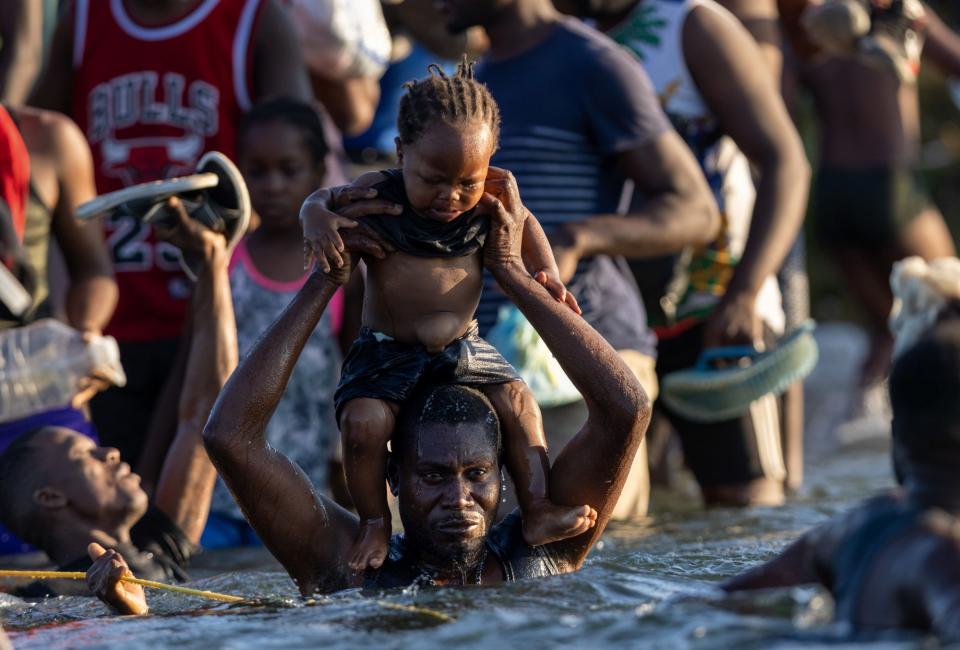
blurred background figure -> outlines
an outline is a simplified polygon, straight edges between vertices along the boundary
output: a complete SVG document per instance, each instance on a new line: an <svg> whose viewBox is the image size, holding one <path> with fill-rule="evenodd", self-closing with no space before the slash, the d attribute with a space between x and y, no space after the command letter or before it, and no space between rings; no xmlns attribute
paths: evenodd
<svg viewBox="0 0 960 650"><path fill-rule="evenodd" d="M250 192L252 205L260 216L260 227L238 243L229 269L240 353L243 357L280 314L311 274L303 269L303 236L298 215L303 200L323 183L327 147L319 114L310 104L287 99L273 99L257 105L240 122L237 149L238 163ZM339 462L339 433L335 422L333 396L337 385L342 357L338 339L343 320L343 290L338 292L302 352L282 398L268 424L266 434L268 443L300 466L315 487L325 491L332 481L336 489L342 482L342 468ZM249 545L259 542L223 482L218 480L211 508L211 515L200 544L208 549Z"/></svg>
<svg viewBox="0 0 960 650"><path fill-rule="evenodd" d="M706 247L695 248L682 257L669 293L660 299L666 319L658 328L658 375L691 367L705 348L736 344L756 344L780 336L786 325L775 275L800 230L805 210L809 173L802 144L786 110L773 74L755 74L760 51L748 32L726 10L710 0L690 0L678 3L661 0L610 1L609 5L595 3L591 14L600 28L643 62L670 120L695 155L713 191L722 216L720 235ZM686 463L695 474L706 502L730 504L781 503L786 476L776 400L771 394L755 403L743 417L710 424L696 422L661 405L682 440ZM576 12L575 3L560 3L563 7Z"/></svg>
<svg viewBox="0 0 960 650"><path fill-rule="evenodd" d="M380 98L379 81L390 61L393 43L378 0L286 0L300 38L302 55L308 70L315 97L329 114L340 131L346 135L356 135L370 126Z"/></svg>
<svg viewBox="0 0 960 650"><path fill-rule="evenodd" d="M449 63L457 61L465 54L473 61L487 48L487 38L482 28L474 27L454 34L447 30L433 0L382 0L382 12L391 37L389 64L380 80L380 100L368 129L360 133L355 133L344 142L351 159L357 164L378 166L376 162L392 160L395 156L396 120L404 82L421 77L428 64L443 62L452 73Z"/></svg>
<svg viewBox="0 0 960 650"><path fill-rule="evenodd" d="M788 76L794 71L794 66L785 66L785 45L777 0L717 0L723 6L736 16L757 42L776 85L780 89L789 110L793 110L791 90L795 93L795 80ZM792 331L811 317L810 286L807 269L806 239L801 229L777 274L786 331ZM797 490L803 481L804 407L803 382L798 381L788 389L780 399L781 415L781 437L787 474L786 485L789 490Z"/></svg>
<svg viewBox="0 0 960 650"><path fill-rule="evenodd" d="M818 246L835 261L847 286L866 314L872 344L860 371L860 395L853 405L851 416L884 415L883 383L889 369L892 340L886 325L892 302L888 280L893 261L914 254L928 260L955 254L953 241L939 209L930 198L919 168L921 152L921 112L916 75L922 62L930 62L951 76L960 74L960 38L943 23L929 5L907 2L877 3L862 9L869 18L862 36L850 35L848 49L823 50L823 14L837 2L816 3L800 0L780 0L783 23L797 67L796 77L812 93L818 125L819 159L811 202L812 225ZM882 54L862 44L864 39L886 43Z"/></svg>
<svg viewBox="0 0 960 650"><path fill-rule="evenodd" d="M693 155L669 125L646 74L636 60L599 32L577 20L561 15L548 0L445 0L439 3L448 29L459 33L478 25L486 30L491 46L477 69L477 79L487 85L501 109L502 143L492 162L515 173L524 202L541 222L550 239L562 279L579 300L586 319L626 360L652 399L658 393L654 367L656 340L648 328L643 303L621 257L657 256L707 244L715 236L720 222L716 205ZM641 446L613 517L630 520L646 514L648 498L647 457ZM582 400L542 410L550 447L561 448L585 421L585 405ZM496 323L507 300L489 277L476 315L482 336ZM624 199L627 180L639 198L630 206Z"/></svg>
<svg viewBox="0 0 960 650"><path fill-rule="evenodd" d="M30 293L31 303L25 314L16 317L0 305L0 330L23 326L36 320L57 315L88 338L99 335L110 319L117 301L117 288L98 223L79 223L73 214L77 206L95 196L92 156L83 135L73 122L59 113L23 107L7 109L0 105L0 201L12 228L0 228L14 238L0 236L3 241L0 249L20 251L10 257L10 266ZM22 434L42 426L68 426L96 440L96 434L80 401L73 405L59 405L44 412L0 424L0 452ZM53 242L57 242L66 262L67 284L64 304L54 305L50 295L49 250ZM0 525L0 556L29 550ZM106 384L91 378L85 400Z"/></svg>
<svg viewBox="0 0 960 650"><path fill-rule="evenodd" d="M288 96L310 101L312 94L300 54L297 36L289 17L276 0L116 0L102 1L78 0L62 10L46 66L31 95L31 104L66 112L80 125L93 152L98 194L136 183L191 173L204 152L215 149L232 156L240 117L259 97ZM178 393L179 386L167 381L176 362L190 291L172 245L156 240L151 227L121 208L104 218L106 239L120 291L118 309L105 331L119 339L128 386L103 393L91 406L102 442L120 449L125 458L135 459L147 486L153 483L163 455L154 450L140 458L154 408L164 390ZM167 449L170 440L159 440L157 449ZM157 431L173 430L157 423Z"/></svg>
<svg viewBox="0 0 960 650"><path fill-rule="evenodd" d="M0 0L0 102L10 104L22 104L26 99L42 67L52 31L56 22L59 0Z"/></svg>

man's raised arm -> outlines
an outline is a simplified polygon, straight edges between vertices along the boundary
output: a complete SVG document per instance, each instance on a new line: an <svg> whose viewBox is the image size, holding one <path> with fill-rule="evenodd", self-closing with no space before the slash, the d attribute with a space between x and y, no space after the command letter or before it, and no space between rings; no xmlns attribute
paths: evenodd
<svg viewBox="0 0 960 650"><path fill-rule="evenodd" d="M188 216L177 198L171 198L167 203L179 216L179 231L157 226L157 236L178 246L183 254L189 258L202 257L203 262L191 300L189 337L184 344L188 346L185 370L179 396L175 434L166 453L153 496L154 504L177 524L192 543L198 544L208 517L216 475L202 443L201 432L219 392L237 364L238 349L235 319L228 272L229 255L224 237L204 228Z"/></svg>
<svg viewBox="0 0 960 650"><path fill-rule="evenodd" d="M589 504L598 512L597 526L579 537L554 544L554 548L577 568L602 531L616 504L650 418L650 401L634 375L614 350L585 320L557 301L526 271L520 258L520 238L525 213L514 180L509 176L503 203L487 193L482 201L491 214L491 231L485 246L485 264L503 289L538 332L584 398L588 411L588 419L582 430L567 445L556 459L551 470L550 497L556 504L573 505Z"/></svg>
<svg viewBox="0 0 960 650"><path fill-rule="evenodd" d="M203 434L206 447L211 459L251 525L271 552L283 565L305 596L321 587L336 588L346 586L345 564L340 556L342 549L347 549L356 533L356 518L333 502L316 493L308 478L298 466L268 444L265 435L266 427L280 400L303 348L340 283L319 272L314 272L286 309L255 345L228 381L215 405ZM335 584L317 584L317 577L327 573Z"/></svg>
<svg viewBox="0 0 960 650"><path fill-rule="evenodd" d="M203 433L208 454L250 523L272 554L281 562L304 595L320 590L329 591L347 586L350 578L343 553L349 549L357 531L357 518L330 500L316 493L308 478L298 466L268 444L265 435L266 427L282 396L300 354L335 292L349 277L350 264L347 256L347 265L328 274L314 272L281 315L264 334L236 369L218 398ZM347 249L378 257L385 255L380 244L350 230L343 238Z"/></svg>

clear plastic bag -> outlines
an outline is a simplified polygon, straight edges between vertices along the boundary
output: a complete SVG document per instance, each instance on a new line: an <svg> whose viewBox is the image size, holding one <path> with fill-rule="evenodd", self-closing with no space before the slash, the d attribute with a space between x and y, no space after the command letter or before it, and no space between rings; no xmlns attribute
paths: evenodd
<svg viewBox="0 0 960 650"><path fill-rule="evenodd" d="M115 385L122 386L127 382L121 365L117 341L109 336L96 337L89 341L83 341L81 333L56 320L44 319L27 326L0 331L0 422L17 419L69 404L80 387L80 381L95 371Z"/></svg>
<svg viewBox="0 0 960 650"><path fill-rule="evenodd" d="M497 322L485 338L511 363L531 389L541 407L551 407L571 403L581 399L581 395L560 366L557 360L534 328L514 305L505 305L500 307Z"/></svg>

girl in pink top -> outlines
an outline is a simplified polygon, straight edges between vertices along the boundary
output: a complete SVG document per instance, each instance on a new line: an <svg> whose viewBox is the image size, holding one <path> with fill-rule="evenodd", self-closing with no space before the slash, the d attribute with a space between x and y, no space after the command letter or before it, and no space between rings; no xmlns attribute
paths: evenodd
<svg viewBox="0 0 960 650"><path fill-rule="evenodd" d="M327 151L320 119L312 106L293 100L277 99L255 106L242 120L238 137L238 164L248 186L253 207L260 218L260 226L238 244L231 263L230 276L237 323L239 349L242 356L279 315L308 278L303 268L303 239L298 217L301 203L317 187L323 186L325 167L323 161ZM338 382L341 359L337 336L343 319L343 297L340 291L308 342L298 362L283 397L268 426L266 435L270 444L299 464L319 491L326 491L330 480L329 464L337 461L339 436L334 416L333 395ZM203 542L206 547L244 544L252 539L240 512L226 488L220 483L215 491L212 509L220 535L210 529Z"/></svg>

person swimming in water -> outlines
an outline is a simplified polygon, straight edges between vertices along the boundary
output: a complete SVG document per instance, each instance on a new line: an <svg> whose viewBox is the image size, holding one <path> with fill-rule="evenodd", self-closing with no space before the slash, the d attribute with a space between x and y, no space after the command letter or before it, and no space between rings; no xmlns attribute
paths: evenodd
<svg viewBox="0 0 960 650"><path fill-rule="evenodd" d="M168 205L178 217L169 228L158 228L158 233L181 250L186 258L203 267L193 291L188 353L181 369L183 389L177 403L162 404L153 428L171 441L162 468L149 496L139 477L114 447L101 446L80 432L64 427L44 426L23 434L0 454L0 519L14 534L44 551L59 571L89 571L95 593L125 613L146 613L140 586L119 584L119 576L132 569L138 577L167 582L186 581L186 568L195 553L207 516L216 474L203 449L200 433L215 399L237 361L236 328L228 276L229 248L224 236L206 228L187 215L178 199L173 198ZM13 593L25 598L74 593L78 583L31 583ZM117 578L107 585L109 575ZM171 430L164 427L169 418Z"/></svg>
<svg viewBox="0 0 960 650"><path fill-rule="evenodd" d="M505 172L489 165L499 140L499 111L487 88L473 79L472 64L464 60L452 77L433 64L428 78L408 83L399 107L397 149L401 168L363 174L353 186L374 188L378 197L396 202L402 211L368 216L362 220L395 250L383 259L364 257L368 272L361 333L345 358L335 402L342 438L347 485L361 520L360 533L348 564L355 570L380 567L387 554L391 530L390 513L384 488L387 465L387 445L401 409L423 375L445 375L450 382L477 387L492 403L504 432L506 464L516 485L526 543L536 546L579 535L595 524L596 512L588 506L558 506L549 499L549 466L541 416L532 392L502 356L478 335L474 317L483 287L483 251L489 228L489 204L483 201L486 192L500 193ZM563 286L546 237L535 218L528 216L524 223L522 255L526 270L557 298L579 313L576 302ZM301 213L305 240L326 270L342 263L338 230L357 226L355 220L315 210L307 203Z"/></svg>
<svg viewBox="0 0 960 650"><path fill-rule="evenodd" d="M890 395L893 412L893 462L902 487L878 496L808 532L773 559L725 582L724 590L735 591L819 583L830 589L835 601L835 617L858 628L906 628L933 632L946 642L960 642L960 617L956 616L960 600L960 482L956 470L960 461L960 301L953 299L940 310L937 322L895 359L890 380Z"/></svg>

